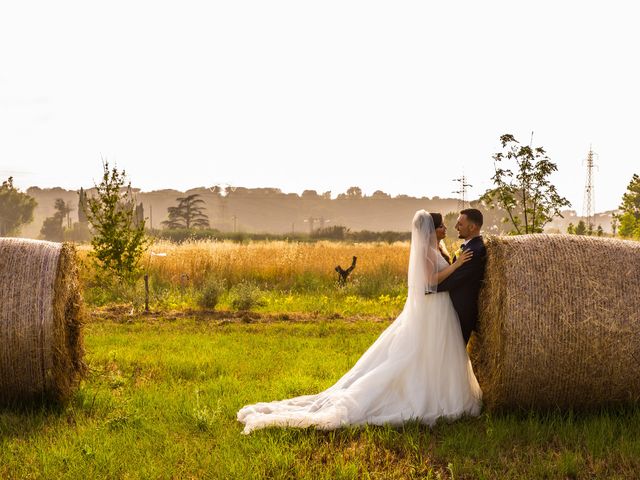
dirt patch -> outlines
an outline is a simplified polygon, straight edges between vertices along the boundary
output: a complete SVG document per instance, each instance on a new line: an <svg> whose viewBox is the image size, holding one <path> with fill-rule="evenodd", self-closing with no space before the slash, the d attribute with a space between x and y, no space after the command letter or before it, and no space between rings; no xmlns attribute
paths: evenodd
<svg viewBox="0 0 640 480"><path fill-rule="evenodd" d="M367 315L345 316L338 314L327 315L316 313L281 313L245 311L211 310L188 309L180 310L162 310L147 312L139 311L127 304L122 304L95 308L89 312L89 321L112 321L122 323L155 320L165 320L169 321L186 318L192 318L198 321L208 321L220 323L271 323L282 322L299 323L325 321L329 320L333 321L356 322L364 321L373 322L387 322L394 319L390 317L373 316Z"/></svg>

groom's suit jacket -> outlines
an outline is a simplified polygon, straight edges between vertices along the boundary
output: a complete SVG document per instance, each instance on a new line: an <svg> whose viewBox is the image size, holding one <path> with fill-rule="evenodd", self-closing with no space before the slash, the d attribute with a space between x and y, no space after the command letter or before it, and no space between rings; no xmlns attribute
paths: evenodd
<svg viewBox="0 0 640 480"><path fill-rule="evenodd" d="M458 315L465 343L468 343L470 337L473 330L475 330L478 316L478 295L484 275L486 259L486 250L481 236L472 239L468 242L464 250L470 249L473 253L472 258L455 271L437 286L438 291L448 291L454 307Z"/></svg>

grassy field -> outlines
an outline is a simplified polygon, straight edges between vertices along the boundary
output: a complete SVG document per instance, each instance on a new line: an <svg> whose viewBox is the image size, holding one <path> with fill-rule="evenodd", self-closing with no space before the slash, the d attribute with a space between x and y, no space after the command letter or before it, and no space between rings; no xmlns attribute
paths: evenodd
<svg viewBox="0 0 640 480"><path fill-rule="evenodd" d="M640 409L612 410L580 414L540 413L487 414L430 429L412 422L399 429L384 427L348 428L332 432L289 429L268 429L243 437L241 425L235 421L235 413L243 404L320 391L335 382L357 359L387 325L388 321L313 320L308 322L231 320L223 316L194 318L140 317L133 315L112 320L92 319L85 329L89 375L69 405L59 409L33 409L22 411L0 411L0 478L118 478L127 479L150 478L457 478L636 478L640 467Z"/></svg>
<svg viewBox="0 0 640 480"><path fill-rule="evenodd" d="M167 311L199 308L198 301L208 284L222 284L217 309L233 309L233 300L242 286L249 286L257 292L252 309L265 312L302 312L329 315L378 314L384 317L393 315L402 307L406 293L406 273L409 250L408 243L373 243L361 244L330 242L305 243L273 242L254 242L243 244L228 242L197 241L178 244L163 242L153 245L142 260L143 271L149 274L151 309ZM127 304L138 310L144 305L144 284L141 277L132 285L124 285L119 282L109 283L98 277L88 257L89 247L82 245L79 249L81 264L81 276L85 300L91 306L104 306L116 303ZM357 265L345 286L338 285L338 275L334 269L338 264L347 269L354 255L358 258Z"/></svg>

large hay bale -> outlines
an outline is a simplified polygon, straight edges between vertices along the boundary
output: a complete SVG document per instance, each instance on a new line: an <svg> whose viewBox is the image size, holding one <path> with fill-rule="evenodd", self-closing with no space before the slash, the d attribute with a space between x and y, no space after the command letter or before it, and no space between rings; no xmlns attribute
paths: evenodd
<svg viewBox="0 0 640 480"><path fill-rule="evenodd" d="M83 349L80 312L81 304L74 247L73 245L14 238L0 238L0 405L17 405L35 401L48 401L61 402L68 398L84 372Z"/></svg>
<svg viewBox="0 0 640 480"><path fill-rule="evenodd" d="M487 258L485 281L480 293L478 334L470 346L472 361L484 394L485 405L490 409L509 407L579 408L638 401L640 397L640 243L612 239L570 235L538 235L486 238Z"/></svg>

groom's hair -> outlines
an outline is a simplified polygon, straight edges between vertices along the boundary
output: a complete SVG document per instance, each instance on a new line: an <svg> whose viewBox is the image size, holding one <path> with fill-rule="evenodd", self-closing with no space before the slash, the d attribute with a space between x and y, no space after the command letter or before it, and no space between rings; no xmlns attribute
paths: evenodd
<svg viewBox="0 0 640 480"><path fill-rule="evenodd" d="M483 223L483 215L481 211L473 208L468 208L470 209L465 209L460 211L460 215L465 215L471 222L475 224L479 227L482 227Z"/></svg>

